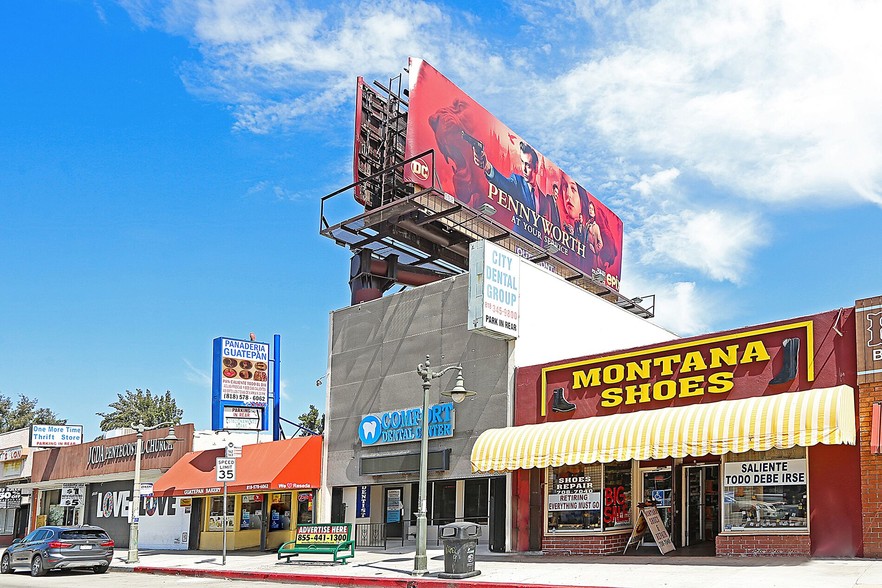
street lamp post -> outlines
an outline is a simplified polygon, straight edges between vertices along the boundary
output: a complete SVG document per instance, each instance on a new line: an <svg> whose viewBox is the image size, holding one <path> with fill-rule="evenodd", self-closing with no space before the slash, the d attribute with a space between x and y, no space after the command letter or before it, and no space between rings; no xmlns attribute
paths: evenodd
<svg viewBox="0 0 882 588"><path fill-rule="evenodd" d="M138 545L140 498L141 470L141 455L143 447L143 432L153 430L166 426L170 427L168 433L163 440L172 443L177 441L174 430L174 423L168 422L161 423L157 425L146 427L141 419L138 423L131 426L137 433L135 453L135 472L133 492L133 497L130 510L131 517L129 547L127 563L139 563Z"/></svg>
<svg viewBox="0 0 882 588"><path fill-rule="evenodd" d="M462 402L467 396L473 396L476 392L468 391L464 388L461 365L449 366L437 372L433 372L430 367L430 358L427 354L425 364L418 365L417 370L423 381L423 400L421 421L419 483L416 540L416 548L413 575L420 576L428 574L426 549L427 541L427 497L428 447L428 397L432 379L439 378L448 371L454 369L459 370L455 386L452 390L440 394L444 396L450 396L453 401L457 403Z"/></svg>

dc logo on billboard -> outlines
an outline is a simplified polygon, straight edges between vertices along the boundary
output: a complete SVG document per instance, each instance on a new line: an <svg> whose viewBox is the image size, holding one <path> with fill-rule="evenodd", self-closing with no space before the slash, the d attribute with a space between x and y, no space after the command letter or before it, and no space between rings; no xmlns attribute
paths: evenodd
<svg viewBox="0 0 882 588"><path fill-rule="evenodd" d="M866 328L869 333L867 340L867 347L873 347L882 345L882 312L878 312L876 313L868 313L866 316L867 326Z"/></svg>
<svg viewBox="0 0 882 588"><path fill-rule="evenodd" d="M417 179L424 180L429 180L429 167L422 159L418 159L411 162L411 170L414 175Z"/></svg>
<svg viewBox="0 0 882 588"><path fill-rule="evenodd" d="M363 418L360 423L358 429L358 434L361 441L364 445L371 445L375 443L379 440L382 429L379 417L368 415Z"/></svg>

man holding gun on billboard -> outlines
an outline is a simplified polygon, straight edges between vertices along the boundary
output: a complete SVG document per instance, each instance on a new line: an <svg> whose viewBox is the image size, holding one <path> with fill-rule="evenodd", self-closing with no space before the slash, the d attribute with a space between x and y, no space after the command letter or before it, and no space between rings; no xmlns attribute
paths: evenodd
<svg viewBox="0 0 882 588"><path fill-rule="evenodd" d="M537 173L539 158L535 150L527 143L520 141L519 148L523 174L514 173L507 178L501 175L487 159L482 142L463 131L463 138L472 145L475 164L482 168L489 182L507 194L522 206L514 208L516 213L525 208L537 214L518 215L520 220L513 223L513 231L533 242L545 243L547 237L543 228L544 223L538 220L540 215L559 227L559 218L557 206L552 198L542 193L537 184ZM528 230L530 225L534 227L533 231Z"/></svg>

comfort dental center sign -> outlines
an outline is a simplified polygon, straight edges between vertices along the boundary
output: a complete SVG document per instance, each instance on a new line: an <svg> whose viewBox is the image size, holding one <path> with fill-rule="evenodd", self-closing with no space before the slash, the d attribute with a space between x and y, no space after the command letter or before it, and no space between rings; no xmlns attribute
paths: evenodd
<svg viewBox="0 0 882 588"><path fill-rule="evenodd" d="M363 446L369 446L421 440L423 422L422 415L422 408L418 407L386 412L370 414L363 417L358 427L358 434ZM428 407L429 414L427 434L428 439L453 437L455 411L451 402Z"/></svg>
<svg viewBox="0 0 882 588"><path fill-rule="evenodd" d="M780 335L773 339L768 335L788 331L805 330L801 338L806 344L806 354L813 354L812 321L806 321L663 346L556 366L551 366L543 369L541 416L545 416L549 390L562 386L569 392L568 399L573 402L589 397L599 397L598 407L604 408L669 401L673 399L726 394L734 388L736 379L749 373L764 372L775 356L784 356L787 351L784 344L778 342ZM792 380L795 375L797 357L794 353L792 365L787 365L787 359L778 359L780 374L776 377L766 381L771 384ZM810 356L805 373L806 381L814 380L813 361ZM797 338L791 338L784 341L797 341L791 348L799 348ZM792 372L782 379L783 372Z"/></svg>

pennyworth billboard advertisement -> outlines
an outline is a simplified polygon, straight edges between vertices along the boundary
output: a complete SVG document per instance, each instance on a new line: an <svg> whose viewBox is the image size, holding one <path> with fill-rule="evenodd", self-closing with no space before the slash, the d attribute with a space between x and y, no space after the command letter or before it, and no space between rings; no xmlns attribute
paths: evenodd
<svg viewBox="0 0 882 588"><path fill-rule="evenodd" d="M523 238L543 247L553 243L559 252L554 255L614 289L618 289L621 271L622 221L602 203L526 141L506 126L431 66L419 59L410 58L410 91L405 159L430 150L435 150L434 170L430 156L421 158L405 169L405 180L426 188L434 186L476 209L486 202L498 210L493 219Z"/></svg>

